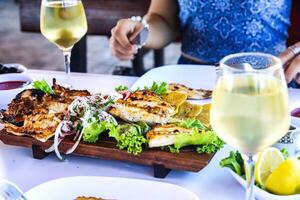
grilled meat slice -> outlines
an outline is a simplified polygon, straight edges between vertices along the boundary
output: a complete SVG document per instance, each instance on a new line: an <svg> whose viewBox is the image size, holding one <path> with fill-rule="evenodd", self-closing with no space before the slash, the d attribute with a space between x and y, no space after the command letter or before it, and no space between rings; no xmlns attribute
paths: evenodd
<svg viewBox="0 0 300 200"><path fill-rule="evenodd" d="M80 97L89 96L91 95L89 91L85 90L74 90L67 88L61 86L56 83L56 79L53 79L53 84L52 88L56 94L58 96L63 99L64 99L64 101L69 103L70 104L75 98L76 97Z"/></svg>
<svg viewBox="0 0 300 200"><path fill-rule="evenodd" d="M29 115L41 114L54 113L64 113L67 109L68 105L78 96L88 96L91 94L86 90L71 90L58 85L55 79L53 79L53 85L52 87L56 95L47 94L40 90L34 89L28 89L23 91L19 93L13 101L8 105L8 109L2 113L3 117L2 121L9 122L15 124L19 124L24 120L24 116Z"/></svg>
<svg viewBox="0 0 300 200"><path fill-rule="evenodd" d="M164 125L159 125L152 128L146 135L148 142L149 148L166 146L174 144L174 140L176 135L180 133L183 134L192 134L193 129L189 129L178 126L174 124L168 124Z"/></svg>
<svg viewBox="0 0 300 200"><path fill-rule="evenodd" d="M1 111L0 116L1 123L4 123L6 131L13 134L18 135L28 135L37 139L44 142L53 135L59 123L63 118L69 106L77 96L88 96L91 94L85 90L71 90L63 87L56 84L56 80L54 78L52 87L55 93L56 94L47 94L40 90L35 89L31 89L25 90L18 94L14 100L10 103L6 111Z"/></svg>
<svg viewBox="0 0 300 200"><path fill-rule="evenodd" d="M109 113L126 121L134 122L143 121L149 123L159 123L163 124L167 123L170 117L175 114L175 106L173 106L151 91L143 90L132 93L129 98L125 100L121 99L117 100L115 104L113 104L111 110L110 108Z"/></svg>
<svg viewBox="0 0 300 200"><path fill-rule="evenodd" d="M200 99L198 100L204 99L211 98L212 92L211 90L200 89L196 89L190 88L184 85L176 83L170 83L168 86L168 90L170 93L170 91L182 93L187 95L188 97L188 99Z"/></svg>
<svg viewBox="0 0 300 200"><path fill-rule="evenodd" d="M61 120L54 115L56 114L41 114L37 115L34 115L26 116L24 121L24 125L20 127L16 126L12 124L8 123L5 124L5 128L6 132L16 135L27 135L32 137L40 141L44 142L48 140L49 138L53 136L56 129Z"/></svg>

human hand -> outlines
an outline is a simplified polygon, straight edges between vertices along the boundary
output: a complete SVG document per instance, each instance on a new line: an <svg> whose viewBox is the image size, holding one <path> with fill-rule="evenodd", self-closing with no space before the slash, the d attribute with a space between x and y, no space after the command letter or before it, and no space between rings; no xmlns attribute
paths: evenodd
<svg viewBox="0 0 300 200"><path fill-rule="evenodd" d="M300 83L300 78L299 73L300 75L300 42L299 42L294 45L288 48L279 56L283 64L284 68L285 75L287 83L289 83L294 79L299 85Z"/></svg>
<svg viewBox="0 0 300 200"><path fill-rule="evenodd" d="M133 44L134 39L136 38L139 33L143 30L144 26L142 23L134 21L130 19L122 19L118 21L116 26L111 30L110 47L112 54L121 60L126 60L133 59L135 54L137 53L138 49L137 45Z"/></svg>

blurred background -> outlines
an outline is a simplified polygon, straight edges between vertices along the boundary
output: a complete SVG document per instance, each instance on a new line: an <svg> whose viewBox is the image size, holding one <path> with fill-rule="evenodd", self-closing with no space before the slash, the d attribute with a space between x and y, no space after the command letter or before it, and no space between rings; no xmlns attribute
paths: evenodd
<svg viewBox="0 0 300 200"><path fill-rule="evenodd" d="M60 70L64 70L62 54L58 48L46 39L35 29L28 29L28 23L33 23L32 27L37 26L39 11L35 6L40 4L41 0L0 0L0 63L20 63L31 69ZM112 74L117 67L127 67L131 68L133 64L131 61L119 61L111 55L109 48L108 37L103 35L99 32L88 36L86 42L86 57L87 55L86 68L87 72L92 73ZM124 11L124 8L130 6L127 0L118 0L123 2L124 6L120 6L114 5L112 0L98 0L96 4L89 7L92 8L100 8L107 9L108 6L116 13L113 20L108 19L108 15L105 15L110 24L105 29L109 29L118 18L118 16L131 16L132 13ZM163 52L164 64L175 64L180 54L180 45L176 43L168 46ZM137 66L148 69L155 65L153 51L150 51L142 55L143 65L145 66ZM101 18L98 23L89 24L90 28L94 29L108 23L106 23L105 18ZM101 15L101 11L96 11L94 10L89 13L95 13L97 17ZM95 1L96 0L91 0L89 1L83 1L83 4ZM121 74L127 75L126 72L117 72ZM118 14L120 8L122 9L121 14ZM92 14L87 14L92 19ZM33 19L31 21L27 20L31 18ZM106 5L107 1L110 5ZM35 12L33 14L29 12ZM22 31L21 29L26 29Z"/></svg>

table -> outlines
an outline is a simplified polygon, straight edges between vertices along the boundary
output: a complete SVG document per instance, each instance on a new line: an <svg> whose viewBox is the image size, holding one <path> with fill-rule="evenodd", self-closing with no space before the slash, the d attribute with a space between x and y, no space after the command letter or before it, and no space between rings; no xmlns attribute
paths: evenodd
<svg viewBox="0 0 300 200"><path fill-rule="evenodd" d="M43 160L36 160L31 157L31 149L9 146L5 145L0 142L0 159L2 159L3 166L5 173L5 178L17 184L22 190L26 191L37 185L47 181L59 178L73 176L101 176L122 177L153 180L171 183L178 185L190 190L199 196L201 200L216 200L220 199L225 200L230 200L243 199L245 190L232 178L228 171L219 167L219 160L227 156L229 151L233 149L226 145L222 150L217 153L207 167L197 173L180 171L173 171L164 179L157 179L152 177L152 168L134 164L122 162L80 157L72 155L68 156L68 161L64 162L60 162L53 153ZM104 93L111 93L116 85L132 85L137 78L133 77L85 74L74 73L71 78L74 88L83 89L90 88L90 91L94 93L100 91ZM55 76L58 80L58 84L64 77L62 72L30 70L28 73L36 79L44 79L49 81ZM290 97L291 105L295 106L296 104L300 105L300 92L297 90L290 90ZM93 83L93 89L91 86Z"/></svg>

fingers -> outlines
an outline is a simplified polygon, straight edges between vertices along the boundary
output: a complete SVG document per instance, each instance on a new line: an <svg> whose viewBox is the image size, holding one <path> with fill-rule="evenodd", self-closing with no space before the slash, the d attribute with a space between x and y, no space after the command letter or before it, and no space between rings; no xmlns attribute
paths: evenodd
<svg viewBox="0 0 300 200"><path fill-rule="evenodd" d="M295 56L295 55L290 48L287 48L286 50L279 55L279 57L281 60L283 64L283 65L287 65ZM299 42L294 45L300 47L300 42Z"/></svg>
<svg viewBox="0 0 300 200"><path fill-rule="evenodd" d="M137 49L136 45L132 44L129 38L129 35L131 35L135 29L136 23L131 20L127 19L121 19L117 24L111 31L110 46L112 53L118 58L122 60L126 60L134 58L133 57L133 55L137 53Z"/></svg>
<svg viewBox="0 0 300 200"><path fill-rule="evenodd" d="M298 56L292 60L291 64L288 67L285 71L285 76L288 83L292 81L300 70L300 55Z"/></svg>
<svg viewBox="0 0 300 200"><path fill-rule="evenodd" d="M129 60L134 58L134 54L137 52L133 52L129 51L119 44L119 42L113 38L110 38L110 47L112 54L121 60Z"/></svg>
<svg viewBox="0 0 300 200"><path fill-rule="evenodd" d="M129 38L129 39L133 44L133 42L141 31L144 29L144 25L142 23L138 23L135 27Z"/></svg>
<svg viewBox="0 0 300 200"><path fill-rule="evenodd" d="M279 57L281 60L283 64L284 65L288 64L289 61L295 56L292 51L288 48L286 50L279 55Z"/></svg>

